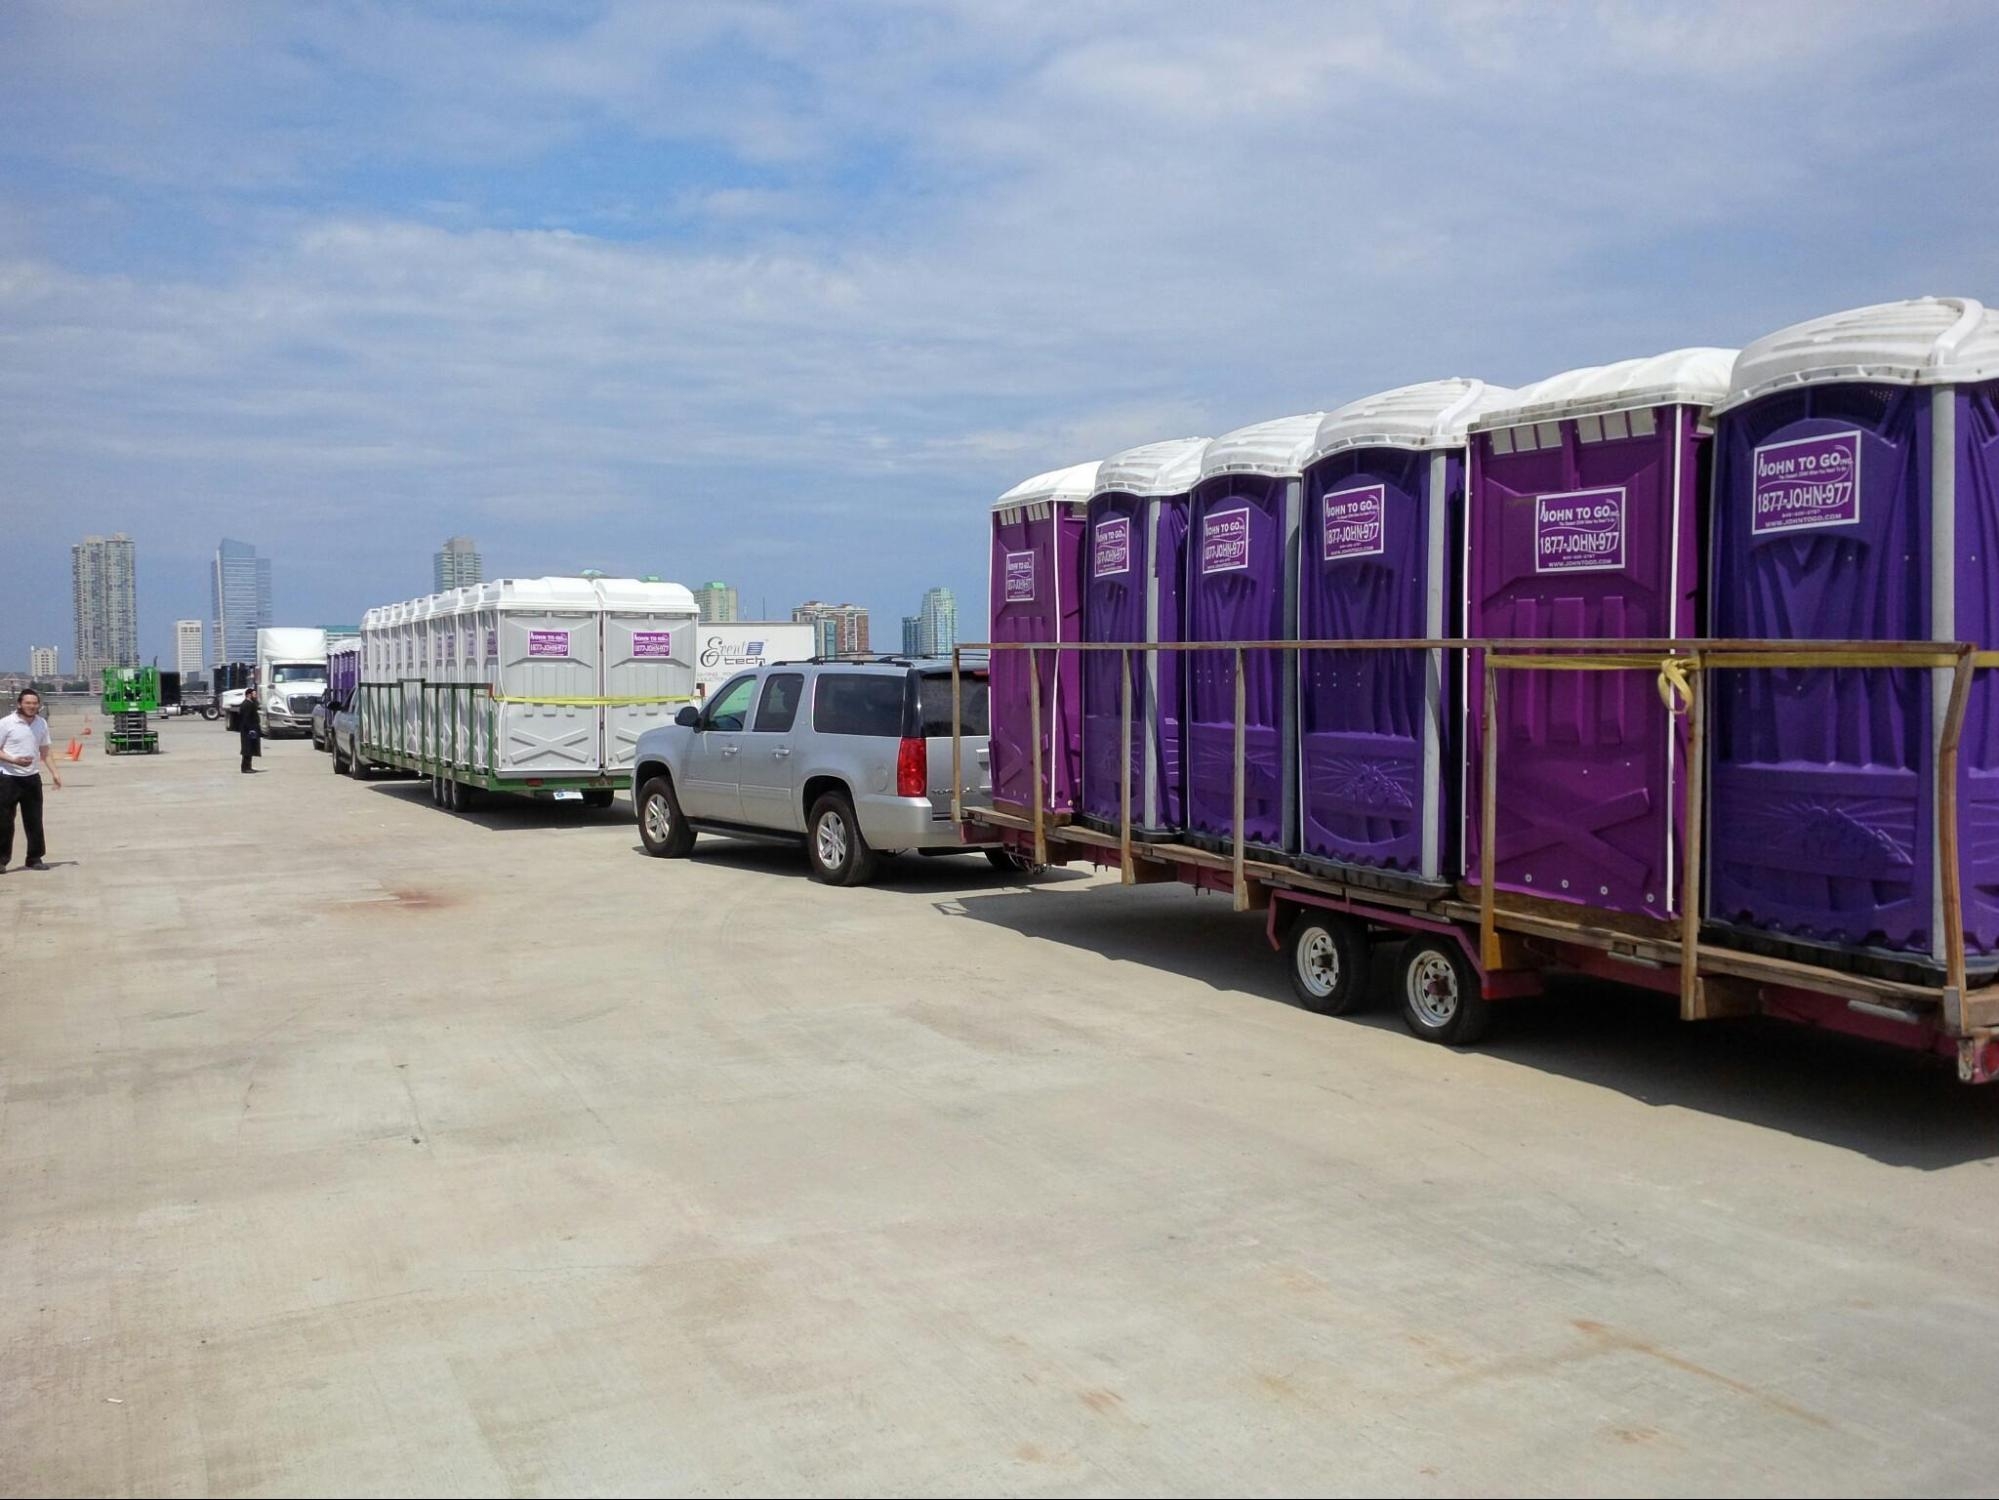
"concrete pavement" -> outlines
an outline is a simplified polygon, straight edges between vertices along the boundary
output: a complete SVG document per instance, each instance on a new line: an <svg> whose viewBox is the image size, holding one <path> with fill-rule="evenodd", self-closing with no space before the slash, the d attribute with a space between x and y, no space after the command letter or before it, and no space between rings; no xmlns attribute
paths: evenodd
<svg viewBox="0 0 1999 1500"><path fill-rule="evenodd" d="M163 725L161 757L83 760L48 801L53 871L0 876L0 1169L0 1485L9 1493L1880 1493L1990 1490L1986 1429L1999 1376L1999 1098L1917 1058L1765 1024L1682 1027L1659 1005L1588 987L1507 1014L1488 1048L1462 1055L1413 1041L1391 1016L1334 1022L1297 1010L1258 926L1215 899L1070 875L1009 887L977 860L898 860L870 890L812 885L796 853L709 841L686 863L644 859L626 814L528 805L454 818L409 783L353 784L302 742L272 743L257 777L236 774L231 736L201 722Z"/></svg>

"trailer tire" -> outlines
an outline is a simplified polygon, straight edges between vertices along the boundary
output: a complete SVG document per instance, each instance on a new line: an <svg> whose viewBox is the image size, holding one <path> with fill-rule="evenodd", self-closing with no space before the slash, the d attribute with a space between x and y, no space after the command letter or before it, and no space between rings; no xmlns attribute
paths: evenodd
<svg viewBox="0 0 1999 1500"><path fill-rule="evenodd" d="M857 886L869 883L879 871L880 855L867 844L849 799L840 792L822 794L812 808L807 827L806 848L810 873L815 880L826 884Z"/></svg>
<svg viewBox="0 0 1999 1500"><path fill-rule="evenodd" d="M1422 1039L1455 1046L1470 1046L1483 1038L1491 1022L1492 1006L1482 995L1479 976L1458 942L1444 936L1424 935L1410 941L1402 954L1399 985L1405 1023L1411 1032Z"/></svg>
<svg viewBox="0 0 1999 1500"><path fill-rule="evenodd" d="M205 721L214 722L220 717L219 710L211 704L200 709L200 715Z"/></svg>
<svg viewBox="0 0 1999 1500"><path fill-rule="evenodd" d="M615 788L586 788L583 792L583 807L592 810L605 810L614 806Z"/></svg>
<svg viewBox="0 0 1999 1500"><path fill-rule="evenodd" d="M670 780L664 775L646 780L635 799L635 812L645 850L654 857L683 858L690 854L695 842L695 831L686 823Z"/></svg>
<svg viewBox="0 0 1999 1500"><path fill-rule="evenodd" d="M1301 1006L1321 1015L1342 1016L1361 1011L1372 998L1369 981L1370 950L1363 924L1350 917L1306 906L1293 919L1287 942L1292 987Z"/></svg>

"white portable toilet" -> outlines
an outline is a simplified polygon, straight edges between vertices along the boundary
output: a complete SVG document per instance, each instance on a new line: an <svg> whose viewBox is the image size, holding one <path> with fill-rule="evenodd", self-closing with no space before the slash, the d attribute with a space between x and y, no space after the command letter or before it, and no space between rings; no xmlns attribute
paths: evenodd
<svg viewBox="0 0 1999 1500"><path fill-rule="evenodd" d="M498 775L520 777L594 774L602 764L599 603L593 580L571 577L503 581L497 605L500 669L497 708Z"/></svg>
<svg viewBox="0 0 1999 1500"><path fill-rule="evenodd" d="M692 593L680 584L652 580L594 579L602 610L602 673L604 770L630 771L638 738L645 731L671 722L682 706L694 699L697 609Z"/></svg>

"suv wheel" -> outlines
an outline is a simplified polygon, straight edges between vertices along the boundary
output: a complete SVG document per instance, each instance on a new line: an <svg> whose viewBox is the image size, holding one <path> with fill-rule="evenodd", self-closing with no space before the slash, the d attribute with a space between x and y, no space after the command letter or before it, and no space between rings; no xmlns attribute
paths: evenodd
<svg viewBox="0 0 1999 1500"><path fill-rule="evenodd" d="M670 780L662 775L646 781L635 798L636 813L642 839L648 854L658 857L681 858L691 853L695 840L695 831L685 822Z"/></svg>
<svg viewBox="0 0 1999 1500"><path fill-rule="evenodd" d="M852 886L868 883L878 872L879 856L870 848L860 830L849 797L838 792L822 795L812 808L807 829L807 851L812 877L822 883Z"/></svg>

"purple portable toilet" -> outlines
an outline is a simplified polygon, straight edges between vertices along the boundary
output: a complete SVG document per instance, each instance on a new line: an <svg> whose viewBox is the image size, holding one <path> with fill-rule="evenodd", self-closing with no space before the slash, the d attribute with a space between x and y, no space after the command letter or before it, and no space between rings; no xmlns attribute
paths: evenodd
<svg viewBox="0 0 1999 1500"><path fill-rule="evenodd" d="M1300 472L1323 414L1317 412L1248 426L1213 440L1205 448L1190 511L1187 629L1189 641L1249 642L1294 639L1297 540L1300 522ZM1266 852L1284 854L1295 847L1295 665L1285 652L1266 650L1246 654L1244 841ZM1188 652L1187 837L1223 847L1233 841L1235 688L1233 652Z"/></svg>
<svg viewBox="0 0 1999 1500"><path fill-rule="evenodd" d="M1999 315L1970 300L1928 298L1869 307L1799 324L1752 343L1736 362L1730 393L1718 416L1712 520L1712 635L1757 638L1966 642L1988 649L1999 644L1999 591L1992 582L1999 551ZM1951 674L1911 668L1726 671L1715 685L1707 854L1708 918L1799 944L1882 950L1918 961L1944 962L1943 897L1933 779ZM1987 672L1975 675L1960 743L1959 826L1966 951L1974 965L1999 951L1999 702Z"/></svg>
<svg viewBox="0 0 1999 1500"><path fill-rule="evenodd" d="M1091 462L1037 475L1010 489L994 503L989 581L990 638L994 643L1079 641L1082 599L1078 564L1085 510L1100 464ZM1029 809L1034 801L1030 694L1031 666L1026 651L994 651L989 672L991 785L995 805ZM1080 652L1040 653L1044 808L1060 813L1071 811L1080 777Z"/></svg>
<svg viewBox="0 0 1999 1500"><path fill-rule="evenodd" d="M1085 640L1114 643L1173 642L1184 639L1184 581L1189 499L1207 439L1193 438L1150 444L1115 455L1101 465L1087 512L1083 631ZM1185 652L1148 652L1132 657L1132 817L1134 828L1154 838L1177 831L1182 823L1182 723L1184 711ZM1083 816L1103 827L1116 828L1123 812L1119 763L1123 733L1120 653L1086 653L1083 664Z"/></svg>
<svg viewBox="0 0 1999 1500"><path fill-rule="evenodd" d="M1699 511L1708 446L1707 410L1725 396L1735 351L1701 347L1570 372L1521 389L1513 402L1472 422L1464 633L1469 637L1629 640L1691 636L1697 633ZM1685 754L1680 732L1646 672L1502 671L1499 677L1496 883L1505 890L1667 920L1677 911ZM1472 653L1468 664L1464 868L1469 882L1479 881L1482 653Z"/></svg>
<svg viewBox="0 0 1999 1500"><path fill-rule="evenodd" d="M1297 636L1301 640L1437 639L1455 635L1468 425L1477 415L1514 399L1514 392L1475 380L1449 379L1402 387L1345 405L1323 418L1304 469ZM1303 863L1359 866L1430 883L1448 880L1457 868L1454 823L1460 777L1451 757L1464 743L1456 725L1462 662L1448 652L1321 652L1301 652L1299 706L1300 852Z"/></svg>

